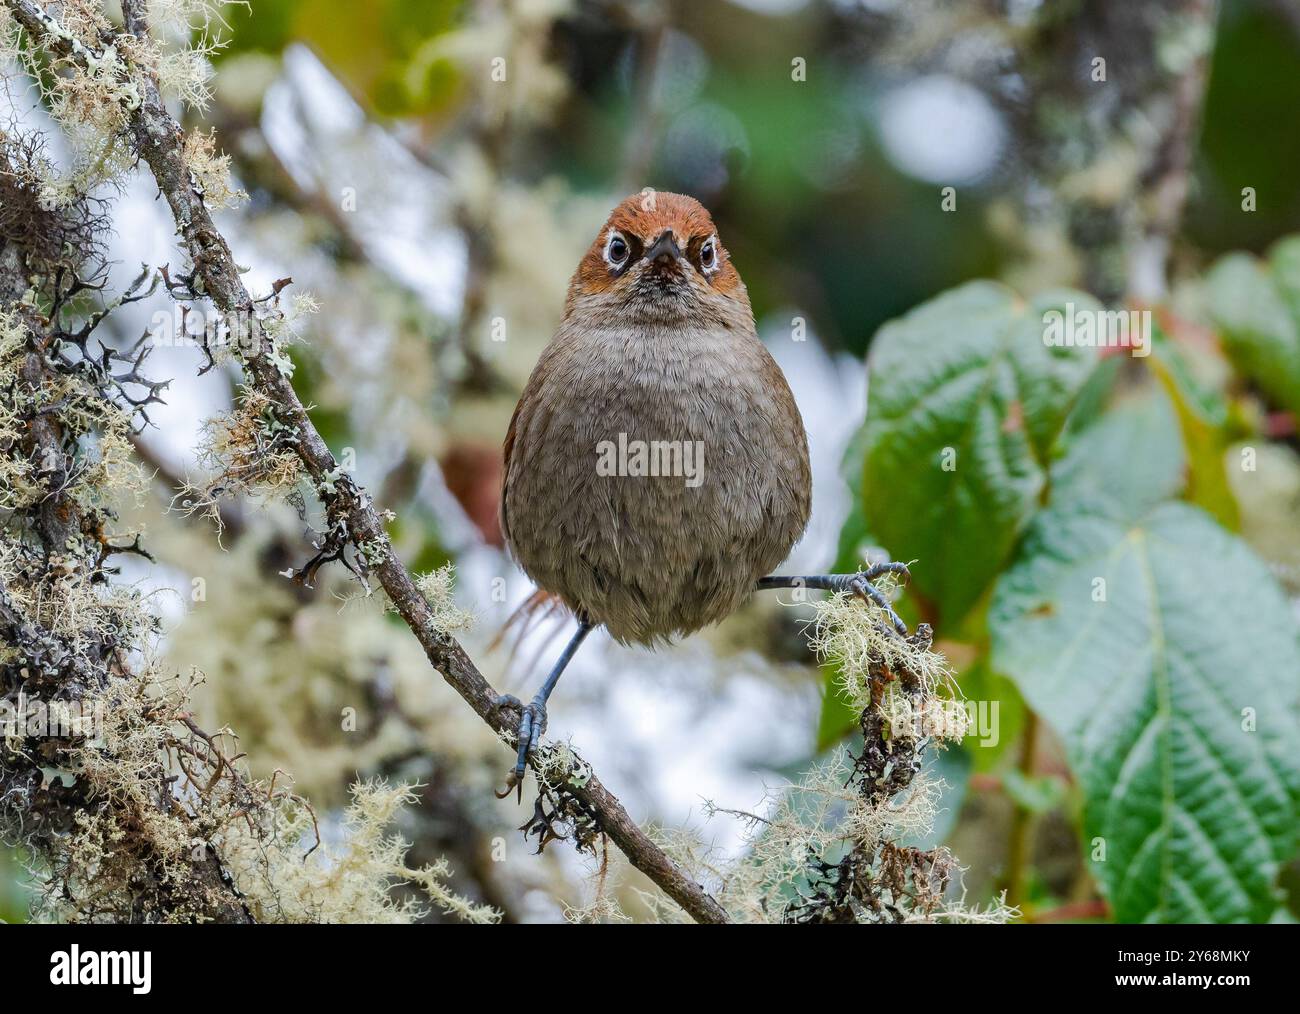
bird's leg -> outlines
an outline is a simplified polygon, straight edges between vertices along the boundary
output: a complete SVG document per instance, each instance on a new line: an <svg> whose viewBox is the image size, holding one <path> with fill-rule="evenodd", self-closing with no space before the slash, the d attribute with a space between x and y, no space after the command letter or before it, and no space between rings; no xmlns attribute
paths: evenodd
<svg viewBox="0 0 1300 1014"><path fill-rule="evenodd" d="M496 702L497 707L514 707L522 713L517 733L518 751L517 762L511 774L511 779L505 791L508 795L510 788L518 786L522 798L522 784L528 755L536 746L547 724L546 703L561 675L593 626L588 620L579 617L579 626L531 703L525 707L514 695L501 695Z"/></svg>
<svg viewBox="0 0 1300 1014"><path fill-rule="evenodd" d="M761 578L757 584L758 590L782 588L805 588L850 593L873 602L885 612L895 630L902 636L908 636L907 627L896 613L883 593L870 582L886 574L895 574L905 578L910 577L906 564L894 562L876 564L855 574L844 574L797 576L778 575Z"/></svg>

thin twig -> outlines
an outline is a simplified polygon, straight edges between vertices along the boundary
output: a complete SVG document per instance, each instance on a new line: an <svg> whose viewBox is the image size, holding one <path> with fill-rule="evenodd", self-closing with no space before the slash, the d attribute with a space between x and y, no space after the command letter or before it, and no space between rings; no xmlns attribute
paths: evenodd
<svg viewBox="0 0 1300 1014"><path fill-rule="evenodd" d="M1008 859L1003 884L1008 905L1017 908L1024 908L1028 866L1032 858L1032 836L1034 825L1034 814L1021 803L1017 802L1014 809L1008 834ZM1036 713L1027 709L1018 765L1019 773L1026 779L1033 778L1038 736L1039 720Z"/></svg>

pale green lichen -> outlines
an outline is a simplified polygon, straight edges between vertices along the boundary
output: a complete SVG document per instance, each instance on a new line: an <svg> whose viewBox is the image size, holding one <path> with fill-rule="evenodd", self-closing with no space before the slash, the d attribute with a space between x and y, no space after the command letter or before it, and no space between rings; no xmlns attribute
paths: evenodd
<svg viewBox="0 0 1300 1014"><path fill-rule="evenodd" d="M373 781L354 786L338 830L320 843L317 817L279 772L266 781L254 779L234 757L240 742L223 728L212 739L200 739L176 720L191 713L195 680L164 677L159 660L145 654L135 675L110 679L98 696L83 700L83 705L104 704L95 712L103 726L96 740L68 750L63 768L72 779L86 782L92 797L109 803L75 813L74 826L41 876L45 888L36 914L45 920L120 920L140 902L140 866L146 859L160 890L193 877L190 862L212 850L258 922L409 922L423 917L429 902L448 915L474 922L496 921L497 912L462 898L445 885L450 871L445 861L412 868L404 860L409 844L388 831L403 808L415 800L410 788ZM170 774L175 780L171 808L158 807L158 785ZM77 622L86 624L94 592L82 589ZM134 604L140 623L148 623L139 604L116 596L117 619ZM157 913L157 917L186 922L197 913L182 910ZM424 901L394 893L403 883L417 888Z"/></svg>
<svg viewBox="0 0 1300 1014"><path fill-rule="evenodd" d="M472 613L461 608L455 603L454 588L454 565L449 563L433 571L417 576L415 584L428 604L432 614L430 622L432 629L440 635L451 636L468 629L473 625L474 617Z"/></svg>
<svg viewBox="0 0 1300 1014"><path fill-rule="evenodd" d="M19 47L15 20L7 10L0 12L0 64L14 63L22 67L73 146L70 169L47 180L42 199L51 207L63 206L95 187L125 182L137 161L125 134L128 120L144 101L149 74L155 76L161 93L197 110L205 109L211 97L209 84L213 56L224 46L222 4L216 0L153 0L148 9L151 34L138 37L119 32L94 0L64 0L53 14L43 9L39 12L44 36L40 46L50 61L47 69L33 50ZM228 159L216 154L210 136L195 134L185 139L186 162L214 208L236 202L241 193L229 185Z"/></svg>
<svg viewBox="0 0 1300 1014"><path fill-rule="evenodd" d="M324 569L317 575L316 594L306 597L292 581L267 575L266 560L284 553L284 542L297 538L297 516L287 506L267 506L258 527L247 529L222 553L204 528L174 524L159 526L150 539L153 550L202 582L184 620L169 636L168 652L174 666L199 665L209 677L194 693L195 712L206 722L237 727L254 775L267 779L277 768L293 772L299 792L320 805L337 806L356 771L378 771L397 758L419 756L434 760L463 779L480 780L499 759L495 736L482 722L465 721L454 692L442 681L431 677L427 658L415 638L395 636L391 616L380 607L381 595L365 596L343 568ZM429 769L420 767L413 776L426 777Z"/></svg>
<svg viewBox="0 0 1300 1014"><path fill-rule="evenodd" d="M850 595L836 594L817 603L810 644L820 657L836 666L840 673L841 691L854 707L860 710L871 704L871 677L873 664L880 664L891 670L905 670L921 683L926 693L933 694L941 689L954 687L952 669L943 654L918 646L894 634L887 626L878 608ZM875 584L888 596L896 585L893 575L886 575Z"/></svg>
<svg viewBox="0 0 1300 1014"><path fill-rule="evenodd" d="M358 548L361 556L368 567L374 568L383 564L389 555L389 547L387 541L380 536L361 543Z"/></svg>
<svg viewBox="0 0 1300 1014"><path fill-rule="evenodd" d="M18 448L17 439L26 425L19 385L19 375L25 353L26 332L17 314L0 309L0 388L15 395L0 400L0 436L4 436L3 446ZM12 511L31 506L46 494L36 472L39 464L28 455L20 453L2 453L0 457L0 509Z"/></svg>
<svg viewBox="0 0 1300 1014"><path fill-rule="evenodd" d="M926 737L958 743L966 736L970 723L970 715L963 701L926 695L918 697L904 692L895 684L890 686L882 693L878 708L888 725L891 738L916 740Z"/></svg>
<svg viewBox="0 0 1300 1014"><path fill-rule="evenodd" d="M340 842L327 841L306 857L302 841L313 833L310 813L300 805L282 812L276 835L265 837L249 835L244 826L233 822L219 840L219 851L259 921L303 923L408 923L424 917L427 905L413 898L396 899L392 888L402 883L413 885L442 913L476 924L498 922L501 914L490 906L474 904L448 889L445 882L451 871L445 860L413 869L404 860L410 845L399 836L387 832L403 808L417 801L410 787L373 780L353 785L352 799L342 815Z"/></svg>
<svg viewBox="0 0 1300 1014"><path fill-rule="evenodd" d="M322 475L318 483L318 488L321 493L326 496L333 496L337 490L337 482L342 478L345 473L341 466L337 466Z"/></svg>
<svg viewBox="0 0 1300 1014"><path fill-rule="evenodd" d="M300 459L293 448L294 430L279 420L271 400L255 388L245 386L238 391L233 410L204 421L195 455L198 465L206 474L203 478L190 480L184 491L173 500L173 508L186 515L196 514L210 518L220 531L222 524L218 500L243 495L264 501L294 493L305 474Z"/></svg>
<svg viewBox="0 0 1300 1014"><path fill-rule="evenodd" d="M247 194L233 185L230 170L230 156L218 153L216 148L215 131L207 133L195 131L186 135L183 150L183 158L210 211L215 211L236 206L247 198Z"/></svg>
<svg viewBox="0 0 1300 1014"><path fill-rule="evenodd" d="M544 745L538 752L538 776L546 786L559 790L567 787L584 788L595 774L590 764L577 755L568 741L561 741Z"/></svg>

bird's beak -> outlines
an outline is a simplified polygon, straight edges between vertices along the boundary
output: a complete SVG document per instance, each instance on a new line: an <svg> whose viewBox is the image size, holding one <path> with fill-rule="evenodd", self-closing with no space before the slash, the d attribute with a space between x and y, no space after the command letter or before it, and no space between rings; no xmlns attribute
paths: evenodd
<svg viewBox="0 0 1300 1014"><path fill-rule="evenodd" d="M682 254L674 239L672 230L665 230L658 238L644 255L645 260L650 263L675 263Z"/></svg>

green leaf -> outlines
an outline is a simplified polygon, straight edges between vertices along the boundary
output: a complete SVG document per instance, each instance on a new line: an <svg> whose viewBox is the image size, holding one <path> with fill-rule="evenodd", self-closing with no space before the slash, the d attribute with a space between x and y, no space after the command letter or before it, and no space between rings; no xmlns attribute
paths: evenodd
<svg viewBox="0 0 1300 1014"><path fill-rule="evenodd" d="M918 561L910 587L935 604L941 623L949 628L961 620L1009 559L1018 537L1037 508L1046 482L1046 463L1070 408L1097 361L1093 349L1049 346L1044 340L1044 313L1072 301L1078 309L1097 309L1095 301L1083 294L1046 295L1027 305L1006 288L990 283L972 283L936 298L879 330L870 355L869 403L865 431L864 501L867 524L895 558Z"/></svg>
<svg viewBox="0 0 1300 1014"><path fill-rule="evenodd" d="M850 509L840 530L833 573L847 573L855 571L861 567L864 561L864 553L875 543L868 529L860 496L852 495ZM862 471L865 454L865 443L863 430L859 429L850 440L843 457L840 468L840 474L851 493L856 493Z"/></svg>
<svg viewBox="0 0 1300 1014"><path fill-rule="evenodd" d="M1230 437L1225 425L1207 414L1166 359L1153 359L1152 368L1178 410L1178 423L1187 451L1187 501L1201 508L1227 529L1238 530L1243 523L1224 464Z"/></svg>
<svg viewBox="0 0 1300 1014"><path fill-rule="evenodd" d="M1207 294L1211 316L1223 335L1225 347L1239 369L1284 409L1300 413L1300 237L1292 237L1276 243L1267 262L1259 262L1246 254L1234 253L1219 260L1207 276Z"/></svg>
<svg viewBox="0 0 1300 1014"><path fill-rule="evenodd" d="M1102 358L1089 376L1079 393L1063 428L1060 440L1068 439L1097 421L1109 405L1121 374L1129 360L1117 355L1111 355Z"/></svg>
<svg viewBox="0 0 1300 1014"><path fill-rule="evenodd" d="M859 713L852 707L839 688L839 667L825 663L821 667L822 692L823 696L816 737L816 749L820 752L828 749L857 727L860 719Z"/></svg>
<svg viewBox="0 0 1300 1014"><path fill-rule="evenodd" d="M1187 460L1176 414L1168 396L1157 385L1151 383L1121 393L1096 421L1071 438L1062 457L1051 467L1051 501L1062 504L1083 498L1104 498L1119 517L1135 517L1159 503L1176 496L1184 485Z"/></svg>
<svg viewBox="0 0 1300 1014"><path fill-rule="evenodd" d="M1152 370L1174 405L1186 452L1187 478L1186 499L1210 513L1223 526L1234 531L1240 528L1239 508L1225 468L1225 457L1229 443L1226 405L1199 389L1176 347L1167 342L1156 342L1156 352L1149 360Z"/></svg>
<svg viewBox="0 0 1300 1014"><path fill-rule="evenodd" d="M1016 743L1024 723L1025 704L1015 682L992 670L987 650L970 664L962 667L957 676L957 682L972 714L972 724L961 745L971 758L973 769L978 772L990 772L999 767L999 762Z"/></svg>
<svg viewBox="0 0 1300 1014"><path fill-rule="evenodd" d="M1227 460L1237 463L1227 470L1235 498L1240 507L1243 535L1261 557L1268 561L1276 573L1293 588L1300 577L1300 540L1295 536L1300 529L1300 453L1285 443L1255 439L1231 449Z"/></svg>
<svg viewBox="0 0 1300 1014"><path fill-rule="evenodd" d="M1021 808L1038 815L1051 812L1063 804L1067 796L1067 786L1060 777L1049 775L1028 777L1016 768L1010 768L1002 774L1002 786L1008 797Z"/></svg>
<svg viewBox="0 0 1300 1014"><path fill-rule="evenodd" d="M1105 855L1092 867L1119 921L1264 921L1277 906L1273 883L1296 847L1300 768L1295 736L1300 709L1300 655L1294 616L1272 576L1245 544L1184 503L1162 504L1136 522L1126 523L1077 501L1041 513L1026 539L1019 562L997 583L990 614L994 666L1015 679L1026 699L1060 734L1084 795L1085 852ZM1095 601L1099 579L1104 580L1104 601Z"/></svg>
<svg viewBox="0 0 1300 1014"><path fill-rule="evenodd" d="M248 51L279 52L293 42L306 43L361 102L386 115L409 116L441 111L454 99L461 72L451 60L430 47L456 27L461 5L453 0L374 0L365 4L340 4L333 0L258 0L253 17L239 5L227 5L231 27L230 44L220 58Z"/></svg>

